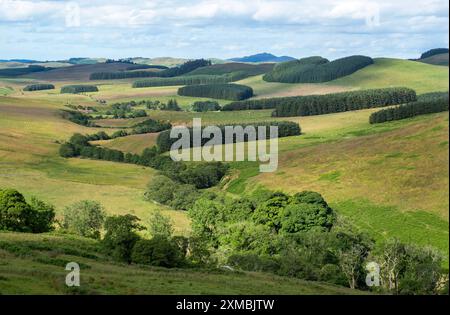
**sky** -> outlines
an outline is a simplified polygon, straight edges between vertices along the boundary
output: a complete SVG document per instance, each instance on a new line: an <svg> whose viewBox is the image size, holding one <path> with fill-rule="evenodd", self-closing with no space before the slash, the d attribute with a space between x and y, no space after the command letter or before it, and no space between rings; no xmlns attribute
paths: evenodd
<svg viewBox="0 0 450 315"><path fill-rule="evenodd" d="M277 55L289 55L297 58L318 55L331 59L358 54L377 57L418 58L422 52L432 48L449 47L449 5L447 0L225 0L152 0L148 1L110 0L47 1L17 0L0 0L0 59L23 58L41 60L60 60L72 57L104 57L108 58L147 57L151 58L165 56L189 58L229 58L267 52Z"/></svg>

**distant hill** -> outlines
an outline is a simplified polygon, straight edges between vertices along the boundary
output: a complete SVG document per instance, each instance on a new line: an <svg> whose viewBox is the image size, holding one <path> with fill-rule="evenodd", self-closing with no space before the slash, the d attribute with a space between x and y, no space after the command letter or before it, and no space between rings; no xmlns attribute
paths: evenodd
<svg viewBox="0 0 450 315"><path fill-rule="evenodd" d="M259 53L261 54L257 54L249 56L233 58L229 59L230 61L239 62L259 63L266 62L275 63L284 62L288 61L295 60L295 58L288 56L282 56L278 57L272 54L268 53Z"/></svg>
<svg viewBox="0 0 450 315"><path fill-rule="evenodd" d="M430 57L441 54L449 53L449 49L447 48L436 48L425 52L421 55L420 59L424 59Z"/></svg>
<svg viewBox="0 0 450 315"><path fill-rule="evenodd" d="M449 53L442 53L444 54L439 54L431 56L426 58L420 59L417 61L421 62L434 65L447 66L449 66Z"/></svg>

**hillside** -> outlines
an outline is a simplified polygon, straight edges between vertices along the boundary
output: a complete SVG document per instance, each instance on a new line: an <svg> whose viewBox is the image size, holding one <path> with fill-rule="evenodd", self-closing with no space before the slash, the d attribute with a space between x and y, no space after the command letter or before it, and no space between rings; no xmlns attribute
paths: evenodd
<svg viewBox="0 0 450 315"><path fill-rule="evenodd" d="M288 61L295 60L295 58L287 56L279 56L279 57L269 53L258 53L260 54L251 55L249 56L239 57L228 59L231 61L237 62L258 63L262 63L266 62L273 63L284 62Z"/></svg>
<svg viewBox="0 0 450 315"><path fill-rule="evenodd" d="M2 262L0 266L0 294L160 294L183 295L214 294L252 294L256 295L285 294L361 294L362 292L318 282L312 282L260 273L235 272L222 270L171 269L114 263L102 254L96 241L69 235L47 234L34 235L22 233L0 232L0 255ZM67 273L64 269L65 265L73 260L80 265L81 287L72 289L65 286L65 277Z"/></svg>
<svg viewBox="0 0 450 315"><path fill-rule="evenodd" d="M417 61L429 64L436 65L445 66L449 66L449 53L442 53L444 54L439 54L435 55L425 58L417 60Z"/></svg>
<svg viewBox="0 0 450 315"><path fill-rule="evenodd" d="M74 65L69 67L65 67L59 68L44 72L31 74L25 77L38 80L49 81L88 81L91 73L98 72L112 72L117 71L124 70L130 67L132 65L125 63L98 63L94 64L86 64Z"/></svg>
<svg viewBox="0 0 450 315"><path fill-rule="evenodd" d="M359 89L365 89L389 87L402 86L411 88L415 90L420 94L435 91L447 91L449 71L447 67L438 66L426 64L408 60L385 58L375 58L374 63L348 76L324 83L310 83L306 84L300 83L295 84L263 81L262 76L248 78L237 82L237 83L246 85L252 87L257 98L276 97L317 94L324 94Z"/></svg>
<svg viewBox="0 0 450 315"><path fill-rule="evenodd" d="M238 72L245 72L249 76L253 76L263 74L271 70L274 65L269 63L264 63L255 65L251 64L239 63L234 62L230 63L220 64L215 64L210 66L198 68L186 75L221 75L229 73Z"/></svg>

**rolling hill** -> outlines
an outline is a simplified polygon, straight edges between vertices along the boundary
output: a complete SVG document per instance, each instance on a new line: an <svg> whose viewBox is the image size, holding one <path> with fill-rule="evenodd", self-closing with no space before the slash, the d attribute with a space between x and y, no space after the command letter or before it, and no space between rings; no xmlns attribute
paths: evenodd
<svg viewBox="0 0 450 315"><path fill-rule="evenodd" d="M436 65L445 66L449 66L449 53L442 53L444 54L439 54L417 60L417 61L429 64Z"/></svg>

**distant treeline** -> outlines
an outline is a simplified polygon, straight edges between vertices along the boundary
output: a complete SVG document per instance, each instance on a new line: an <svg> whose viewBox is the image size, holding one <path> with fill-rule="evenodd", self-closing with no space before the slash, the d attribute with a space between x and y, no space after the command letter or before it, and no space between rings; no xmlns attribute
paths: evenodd
<svg viewBox="0 0 450 315"><path fill-rule="evenodd" d="M244 72L238 72L234 73L220 75L201 75L185 76L165 78L152 78L135 81L132 86L134 88L139 88L161 86L193 85L206 84L222 84L237 81L242 79L246 77Z"/></svg>
<svg viewBox="0 0 450 315"><path fill-rule="evenodd" d="M198 68L211 65L210 61L202 59L197 60L189 61L177 67L172 68L168 68L164 70L155 72L147 71L127 71L105 72L95 72L90 75L90 80L102 80L123 79L130 78L153 77L173 77L182 75L192 71Z"/></svg>
<svg viewBox="0 0 450 315"><path fill-rule="evenodd" d="M255 123L244 125L226 125L233 127L241 127L245 129L247 127L255 127L256 133L259 126L260 127L266 127L266 139L270 139L270 126L278 126L278 138L284 137L300 135L301 133L301 129L298 123L291 122L287 121L273 121L271 122L267 122ZM171 138L170 135L171 130L167 130L162 132L158 135L157 141L158 149L162 152L170 151L172 144L176 142L180 138ZM222 144L226 144L225 134L225 125L218 126L221 130L222 138L220 140ZM191 148L195 146L193 139L193 127L189 128L190 138L190 142ZM204 146L212 138L201 138L201 146ZM235 134L233 136L232 143L236 143L238 141ZM246 133L244 136L244 142L248 142L248 137ZM202 134L203 132L206 127L202 127ZM258 134L255 135L258 137Z"/></svg>
<svg viewBox="0 0 450 315"><path fill-rule="evenodd" d="M191 85L179 88L178 95L184 96L203 97L213 98L218 99L239 100L243 100L249 98L253 96L253 89L248 86L236 84L205 84L203 85Z"/></svg>
<svg viewBox="0 0 450 315"><path fill-rule="evenodd" d="M133 70L146 69L160 69L162 70L169 69L168 67L160 65L156 65L138 64L134 64L124 69L129 71Z"/></svg>
<svg viewBox="0 0 450 315"><path fill-rule="evenodd" d="M423 53L420 59L422 59L430 57L436 55L445 53L449 53L449 49L447 48L435 48Z"/></svg>
<svg viewBox="0 0 450 315"><path fill-rule="evenodd" d="M407 88L397 87L399 88L390 88L345 92L320 95L299 96L276 98L271 98L228 103L222 107L222 111L265 109L270 109L277 108L272 115L276 117L303 116L317 115L331 113L348 111L376 107L380 107L410 102L416 100L416 94L414 90Z"/></svg>
<svg viewBox="0 0 450 315"><path fill-rule="evenodd" d="M409 103L395 107L385 109L372 113L369 120L371 124L382 123L388 121L399 120L425 114L441 112L449 110L449 96L448 92L439 92L435 93L429 93L419 96L416 102Z"/></svg>
<svg viewBox="0 0 450 315"><path fill-rule="evenodd" d="M67 85L69 86L64 86L62 87L60 92L63 94L64 93L70 93L74 94L88 92L98 92L98 90L97 86L91 85Z"/></svg>
<svg viewBox="0 0 450 315"><path fill-rule="evenodd" d="M311 57L279 64L270 72L263 76L263 80L270 82L297 83L316 83L329 81L348 75L373 63L373 59L365 56L350 56L344 58L338 59L331 62L321 57Z"/></svg>
<svg viewBox="0 0 450 315"><path fill-rule="evenodd" d="M48 71L54 69L54 68L40 66L38 65L29 65L28 67L22 68L12 68L0 69L0 77L11 77L17 76L24 75L36 72Z"/></svg>
<svg viewBox="0 0 450 315"><path fill-rule="evenodd" d="M122 151L90 145L90 142L93 137L79 134L74 134L69 141L60 146L59 154L63 157L74 157L79 156L87 158L117 162L129 163L151 167L161 171L166 176L180 183L193 185L199 189L208 188L217 185L228 169L228 166L220 162L202 163L193 165L189 165L185 163L173 161L170 156L162 155L159 149L155 147L145 149L141 155L129 153L123 153Z"/></svg>
<svg viewBox="0 0 450 315"><path fill-rule="evenodd" d="M221 107L218 102L214 101L195 101L191 108L192 110L193 111L198 112L217 111L221 109Z"/></svg>
<svg viewBox="0 0 450 315"><path fill-rule="evenodd" d="M55 86L52 84L33 84L25 86L23 90L26 91L33 91L44 90L55 89Z"/></svg>

